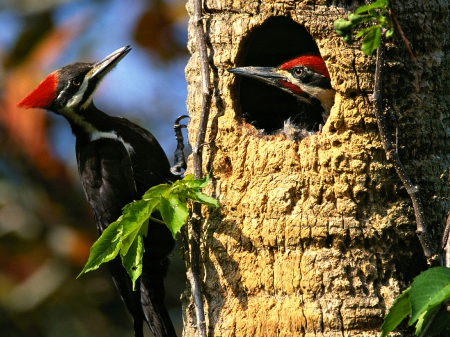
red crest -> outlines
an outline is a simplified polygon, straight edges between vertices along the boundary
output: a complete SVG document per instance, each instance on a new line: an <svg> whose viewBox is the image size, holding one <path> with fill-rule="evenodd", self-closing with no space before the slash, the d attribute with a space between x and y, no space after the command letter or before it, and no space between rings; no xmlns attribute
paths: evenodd
<svg viewBox="0 0 450 337"><path fill-rule="evenodd" d="M58 79L56 72L52 72L29 94L27 96L17 103L17 107L24 108L47 108L52 102L56 97L56 91Z"/></svg>
<svg viewBox="0 0 450 337"><path fill-rule="evenodd" d="M330 79L330 76L324 61L320 56L312 54L306 54L301 56L294 58L282 64L279 69L287 70L297 66L304 66L313 69L317 73L322 75Z"/></svg>

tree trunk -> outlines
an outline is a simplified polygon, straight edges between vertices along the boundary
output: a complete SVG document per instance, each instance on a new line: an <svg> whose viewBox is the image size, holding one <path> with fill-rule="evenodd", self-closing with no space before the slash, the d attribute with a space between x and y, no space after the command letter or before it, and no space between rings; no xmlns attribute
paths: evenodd
<svg viewBox="0 0 450 337"><path fill-rule="evenodd" d="M214 91L207 140L212 142L204 148L204 170L212 175L209 193L219 200L221 209L206 211L202 234L203 292L209 336L378 336L383 318L395 298L426 265L415 231L415 222L411 201L382 148L371 101L376 57L363 56L359 44L347 45L334 33L333 20L344 18L363 2L347 1L346 8L333 1L290 1L204 0L205 26ZM388 45L383 94L386 101L386 117L393 135L397 130L399 155L412 180L420 189L428 226L436 246L448 207L448 180L450 129L449 108L450 70L448 0L392 1L393 10L417 58L416 67L397 31L393 44ZM266 116L288 113L299 106L286 103L292 98L289 94L265 91L270 86L247 82L227 72L228 68L245 65L276 66L291 57L314 50L315 46L315 42L327 65L336 94L334 105L322 131L299 141L289 140L280 135L259 132L247 116ZM197 46L191 22L188 45L192 55L186 70L188 84L189 140L194 144L201 107L201 81ZM184 313L184 336L196 336L195 317L191 295L188 289L183 297ZM404 325L394 336L413 336L413 332ZM187 6L191 14L193 5L191 0Z"/></svg>

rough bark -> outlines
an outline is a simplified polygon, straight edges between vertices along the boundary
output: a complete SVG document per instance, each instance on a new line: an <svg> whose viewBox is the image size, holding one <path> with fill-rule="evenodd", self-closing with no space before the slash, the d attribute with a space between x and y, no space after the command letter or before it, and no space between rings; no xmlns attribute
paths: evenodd
<svg viewBox="0 0 450 337"><path fill-rule="evenodd" d="M365 57L357 46L346 46L333 30L333 21L354 10L359 3L348 1L346 7L331 5L331 1L287 1L205 0L205 22L214 94L207 140L213 140L203 155L205 172L211 169L212 181L209 192L219 200L221 207L219 211L206 210L202 236L203 290L209 336L378 336L383 317L395 298L425 266L423 254L417 239L411 202L382 149L369 95L373 88L374 57ZM448 0L392 2L393 9L417 57L416 67L399 37L388 47L384 93L390 130L397 130L400 156L412 180L420 187L428 227L437 242L449 206L447 172L450 162L450 95L450 70ZM278 136L264 136L242 119L236 77L225 70L238 65L245 56L243 48L252 31L272 16L285 16L304 26L315 41L327 65L336 94L334 107L321 132L297 142ZM186 70L188 84L189 138L194 143L202 97L197 47L190 26L189 47L192 55ZM187 290L183 299L185 320L183 336L195 336L195 315L190 294ZM411 331L405 330L396 336L413 336ZM415 71L419 77L418 91L415 87Z"/></svg>

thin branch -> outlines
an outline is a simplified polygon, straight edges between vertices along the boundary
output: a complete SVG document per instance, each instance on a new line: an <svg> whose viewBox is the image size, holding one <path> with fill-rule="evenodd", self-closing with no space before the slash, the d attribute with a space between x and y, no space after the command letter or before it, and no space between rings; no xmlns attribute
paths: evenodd
<svg viewBox="0 0 450 337"><path fill-rule="evenodd" d="M449 238L450 232L450 212L447 213L447 218L446 223L443 234L441 243L440 252L444 254L444 266L448 268L450 268L450 242Z"/></svg>
<svg viewBox="0 0 450 337"><path fill-rule="evenodd" d="M439 309L434 312L431 316L428 321L425 325L420 334L419 337L424 337L428 336L428 331L437 316L442 310L446 310L446 305L444 304L442 304Z"/></svg>
<svg viewBox="0 0 450 337"><path fill-rule="evenodd" d="M375 114L383 147L386 153L386 158L392 162L396 171L406 190L410 196L414 209L417 227L416 232L428 263L435 265L437 258L431 247L426 226L423 208L418 187L413 184L407 174L405 169L400 160L398 153L391 140L387 128L383 112L382 91L382 71L384 60L384 40L377 49L377 54L374 89L373 97L375 108Z"/></svg>
<svg viewBox="0 0 450 337"><path fill-rule="evenodd" d="M445 267L450 268L450 242L449 238L450 234L450 210L447 214L447 218L446 223L444 229L439 252L444 255L444 265ZM450 190L450 170L449 168L448 175L448 187Z"/></svg>
<svg viewBox="0 0 450 337"><path fill-rule="evenodd" d="M406 37L394 13L392 9L391 5L389 5L390 11L390 15L393 20L394 25L396 30L400 36L404 43L410 55L411 59L414 63L415 67L415 91L419 93L419 79L418 70L419 66L416 58L411 48L409 41Z"/></svg>
<svg viewBox="0 0 450 337"><path fill-rule="evenodd" d="M412 61L417 62L417 60L411 48L409 41L404 34L404 33L394 13L393 12L392 8L390 8L390 14L394 24L396 30L399 34L403 41L410 55Z"/></svg>
<svg viewBox="0 0 450 337"><path fill-rule="evenodd" d="M199 121L196 142L193 148L193 154L194 176L197 179L201 179L203 175L202 170L202 145L205 141L207 124L209 117L212 87L210 81L209 66L205 36L202 19L202 0L193 0L194 6L194 15L193 20L194 30L197 42L202 82L202 108ZM191 225L190 246L190 267L187 272L191 286L195 308L197 320L198 337L206 337L206 325L203 302L200 284L200 258L201 206L200 204L194 202L193 209L193 213L190 220Z"/></svg>
<svg viewBox="0 0 450 337"><path fill-rule="evenodd" d="M161 223L159 224L167 225L165 222L159 219L155 218L151 216L150 215L149 220L150 220L154 222Z"/></svg>
<svg viewBox="0 0 450 337"><path fill-rule="evenodd" d="M194 28L197 40L201 74L202 80L202 110L200 115L199 126L197 136L196 143L193 149L194 169L194 175L197 180L202 178L202 145L205 140L207 124L209 116L209 112L211 103L211 95L212 87L210 81L208 56L201 15L202 11L201 0L194 0Z"/></svg>

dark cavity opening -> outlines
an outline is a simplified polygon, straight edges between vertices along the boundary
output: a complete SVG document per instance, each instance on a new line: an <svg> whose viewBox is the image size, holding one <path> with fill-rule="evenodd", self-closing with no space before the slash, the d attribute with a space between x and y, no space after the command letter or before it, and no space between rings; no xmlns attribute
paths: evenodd
<svg viewBox="0 0 450 337"><path fill-rule="evenodd" d="M295 97L274 86L247 77L236 75L236 80L242 117L248 123L268 134L273 134L282 129L285 121L289 119L296 124L310 131L317 131L320 124L324 124L320 106L317 106L317 113L302 114L302 103ZM274 17L267 20L260 26L252 30L241 48L241 54L238 61L237 67L252 66L277 67L288 60L305 53L319 53L318 47L312 37L303 26L286 17Z"/></svg>

